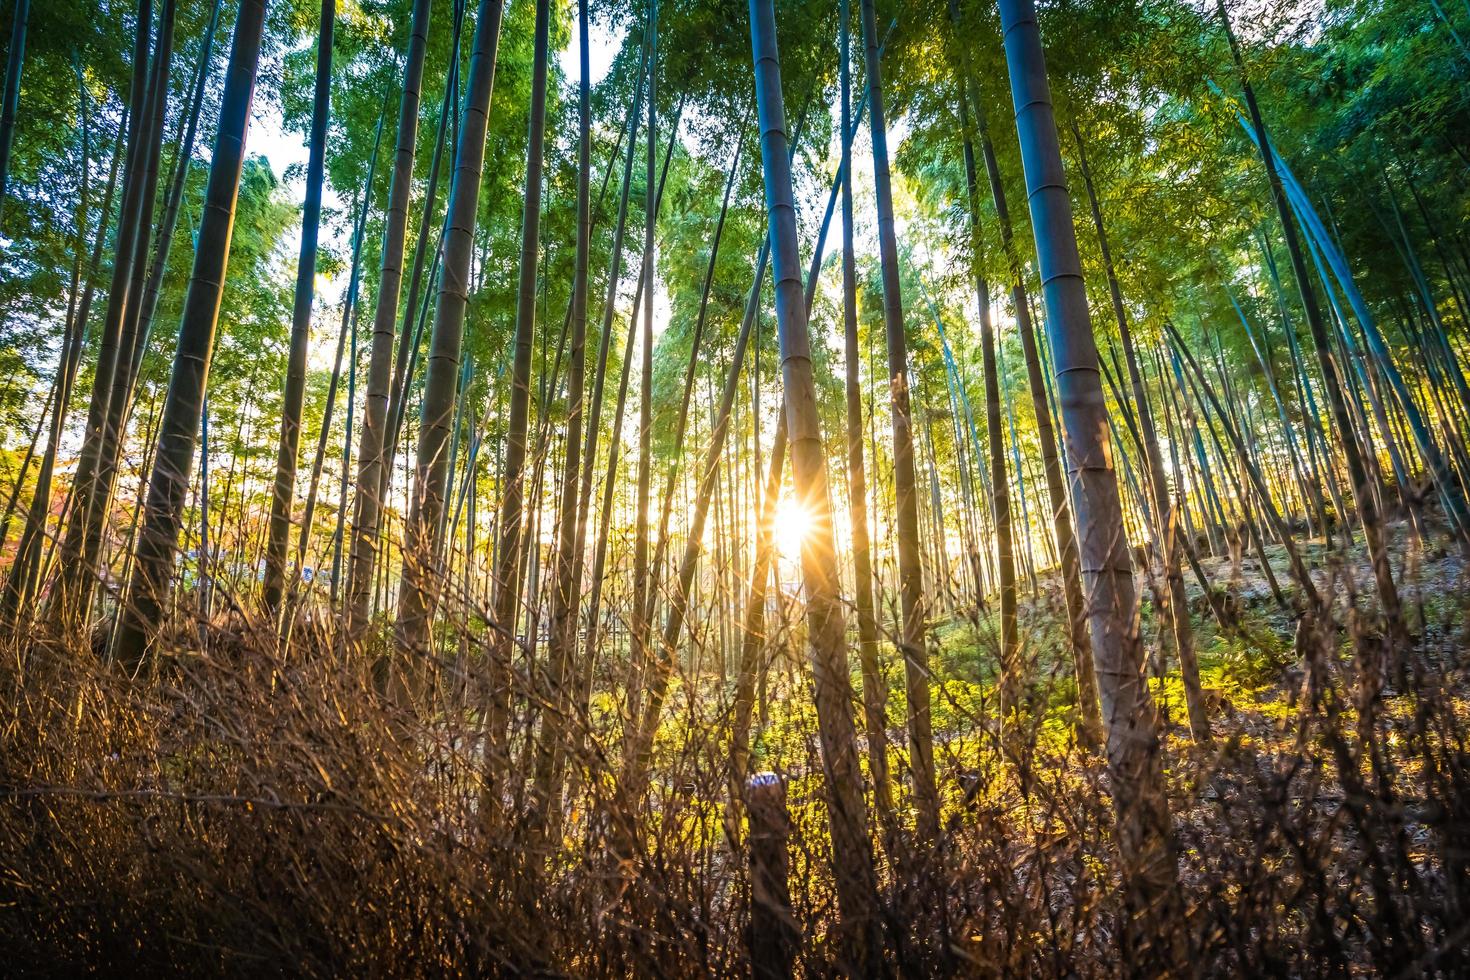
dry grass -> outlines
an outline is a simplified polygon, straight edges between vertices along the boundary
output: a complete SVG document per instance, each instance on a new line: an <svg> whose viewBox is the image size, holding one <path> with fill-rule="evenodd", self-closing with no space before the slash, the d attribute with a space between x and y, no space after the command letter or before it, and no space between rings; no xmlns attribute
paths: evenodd
<svg viewBox="0 0 1470 980"><path fill-rule="evenodd" d="M181 634L155 672L130 680L80 646L40 633L4 639L0 679L0 942L7 972L31 977L126 971L159 975L740 975L748 972L749 895L743 858L723 837L727 696L689 682L678 688L660 740L649 801L620 806L611 777L619 754L615 719L582 718L584 741L551 832L529 818L530 742L522 736L488 759L477 713L446 707L474 703L484 692L422 697L418 709L378 694L363 654L347 655L311 629L298 632L287 655L278 657L264 632L238 619ZM1368 633L1330 638L1322 698L1229 705L1210 750L1167 740L1190 960L1202 975L1464 975L1470 955L1470 756L1467 752L1462 602L1439 604L1403 687L1358 712L1354 657L1373 643ZM1105 772L1095 760L1038 726L1026 760L1026 793L982 737L978 766L946 753L947 834L939 845L920 848L902 827L875 831L890 964L901 975L1128 975L1144 952L1124 949ZM813 725L789 720L783 759L792 816L790 887L801 973L824 977L842 969ZM470 643L467 678L477 679L478 648ZM533 712L518 715L517 731L534 730ZM516 704L537 703L523 678Z"/></svg>

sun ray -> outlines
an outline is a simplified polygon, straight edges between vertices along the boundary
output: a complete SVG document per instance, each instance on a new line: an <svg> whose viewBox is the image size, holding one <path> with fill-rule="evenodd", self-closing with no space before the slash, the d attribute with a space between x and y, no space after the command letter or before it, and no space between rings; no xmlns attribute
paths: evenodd
<svg viewBox="0 0 1470 980"><path fill-rule="evenodd" d="M789 495L783 495L778 504L773 531L775 543L781 555L789 560L799 559L802 546L813 525L812 515L802 504Z"/></svg>

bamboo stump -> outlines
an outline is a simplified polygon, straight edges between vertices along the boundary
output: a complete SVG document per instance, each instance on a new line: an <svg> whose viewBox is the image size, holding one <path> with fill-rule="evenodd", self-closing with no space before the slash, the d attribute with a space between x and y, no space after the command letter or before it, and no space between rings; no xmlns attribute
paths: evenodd
<svg viewBox="0 0 1470 980"><path fill-rule="evenodd" d="M753 976L757 978L790 978L799 940L791 905L788 883L788 843L790 828L784 785L777 774L763 771L750 777L747 786L749 869L752 904L748 940Z"/></svg>

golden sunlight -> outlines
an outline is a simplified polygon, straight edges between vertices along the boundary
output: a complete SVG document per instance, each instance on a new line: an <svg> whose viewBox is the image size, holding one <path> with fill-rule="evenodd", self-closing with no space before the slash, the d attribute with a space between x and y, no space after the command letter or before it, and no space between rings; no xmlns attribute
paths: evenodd
<svg viewBox="0 0 1470 980"><path fill-rule="evenodd" d="M781 555L789 560L796 560L800 558L801 548L813 525L813 518L807 509L792 496L783 495L778 504L773 531L774 541Z"/></svg>

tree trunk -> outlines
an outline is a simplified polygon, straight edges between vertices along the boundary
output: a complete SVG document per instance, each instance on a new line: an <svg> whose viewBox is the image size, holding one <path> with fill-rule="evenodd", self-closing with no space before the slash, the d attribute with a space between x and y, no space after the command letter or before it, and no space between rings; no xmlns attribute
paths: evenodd
<svg viewBox="0 0 1470 980"><path fill-rule="evenodd" d="M139 0L129 101L130 117L121 209L119 213L112 271L83 440L72 490L76 502L62 542L61 578L58 589L56 612L64 624L84 622L96 569L86 567L83 560L84 543L90 535L91 503L97 490L98 474L113 377L117 367L141 212L146 154L144 146L149 140L153 116L147 105L149 70L149 35L152 19L152 0Z"/></svg>
<svg viewBox="0 0 1470 980"><path fill-rule="evenodd" d="M709 508L713 500L718 469L728 432L729 421L750 336L760 283L766 268L768 249L764 243L756 267L756 279L737 338L705 458L699 472L699 485L677 579L672 590L669 615L659 645L655 651L654 671L641 678L648 702L640 714L633 715L636 723L627 742L623 788L634 800L642 795L647 774L652 747L677 647L686 621L697 562L701 552Z"/></svg>
<svg viewBox="0 0 1470 980"><path fill-rule="evenodd" d="M647 773L649 757L678 642L687 618L690 598L710 505L714 500L718 463L723 453L738 383L753 327L758 318L761 285L769 259L769 237L758 254L754 280L735 345L731 363L726 370L726 383L711 429L711 442L700 474L700 483L674 590L671 597L670 612L657 653L656 671L639 685L647 689L648 706L645 712L633 711L630 716L641 719L632 739L627 740L627 784L640 793ZM814 298L820 265L838 187L835 181L827 210L815 242L811 270L806 283L804 308L809 316ZM732 161L731 178L738 171L738 159ZM682 425L676 442L682 443ZM677 474L671 472L669 481L674 482ZM664 551L660 548L657 560L661 560ZM794 149L795 141L787 145Z"/></svg>
<svg viewBox="0 0 1470 980"><path fill-rule="evenodd" d="M286 573L286 556L295 491L314 292L318 236L325 163L325 143L329 112L335 0L323 0L320 14L313 111L310 128L306 188L280 435L269 525L263 597L265 608L273 617L279 613ZM409 59L410 71L414 62L411 44Z"/></svg>
<svg viewBox="0 0 1470 980"><path fill-rule="evenodd" d="M513 356L502 502L497 528L500 538L494 605L495 627L493 660L503 675L495 682L507 682L519 611L525 486L524 471L529 419L532 360L537 308L537 284L545 131L545 114L549 50L550 0L538 0L536 9L535 46L528 140L528 159L526 173ZM500 736L506 719L491 717L492 740ZM496 690L496 704L505 695Z"/></svg>
<svg viewBox="0 0 1470 980"><path fill-rule="evenodd" d="M445 144L450 122L454 120L456 129L459 98L459 65L466 5L466 0L455 0L450 63L447 72L419 228L416 238L412 273L395 355L384 428L381 475L376 497L379 520L390 497L393 474L393 462L397 457L405 404L418 353L428 306L429 293L441 259L448 219L437 237L432 260L426 263L436 201ZM377 554L378 540L375 536L358 554L380 568ZM429 268L429 289L425 288L424 276L426 264Z"/></svg>
<svg viewBox="0 0 1470 980"><path fill-rule="evenodd" d="M839 70L842 126L841 169L843 321L846 416L846 458L849 486L849 504L865 726L870 770L873 776L875 800L882 820L891 825L894 811L892 781L889 770L886 705L888 692L882 669L869 535L867 478L863 448L863 409L860 382L860 356L856 304L857 279L854 240L851 137L854 130L851 93L851 24L849 0L840 0L841 62ZM758 587L763 600L768 573L758 569L759 579L753 577L752 595Z"/></svg>
<svg viewBox="0 0 1470 980"><path fill-rule="evenodd" d="M51 507L51 482L81 355L86 344L91 308L122 158L123 140L127 129L126 108L118 127L109 166L109 177L98 219L84 289L74 311L70 310L67 329L68 344L58 365L63 380L58 400L53 405L52 425L37 477L25 527L14 557L3 598L0 598L0 624L13 622L20 609L28 608L54 546L55 538L44 534ZM80 264L87 220L87 168L84 152L81 200L76 262ZM87 135L85 100L83 100L83 142ZM42 541L47 538L47 562L42 562ZM79 63L77 64L78 80L85 87ZM64 523L66 508L58 519Z"/></svg>
<svg viewBox="0 0 1470 980"><path fill-rule="evenodd" d="M1211 741L1209 718L1206 711L1187 599L1179 558L1180 548L1189 546L1180 541L1158 439L1114 265L1109 241L1080 130L1074 118L1071 129L1078 148L1080 166L1107 279L1112 308L1118 328L1142 442L1145 482L1152 499L1154 520L1162 550L1161 556L1167 585L1161 608L1166 627L1172 632L1179 661L1191 734L1196 742L1207 743Z"/></svg>
<svg viewBox="0 0 1470 980"><path fill-rule="evenodd" d="M142 193L137 226L127 233L136 236L122 329L98 456L97 475L88 504L88 520L83 541L82 565L94 573L106 557L103 542L115 493L118 463L131 409L135 385L146 349L147 337L141 314L154 207L156 201L177 7L177 0L165 0L159 26L146 107L151 120L142 158Z"/></svg>
<svg viewBox="0 0 1470 980"><path fill-rule="evenodd" d="M143 341L137 349L139 357L145 349L153 328L167 270L167 265L192 159L204 94L208 83L209 69L222 1L214 0L190 88L191 94L182 133L176 138L163 219L157 232L152 263L142 301L140 315L143 326Z"/></svg>
<svg viewBox="0 0 1470 980"><path fill-rule="evenodd" d="M578 160L576 246L570 313L572 333L568 367L567 414L563 471L558 513L558 536L555 556L547 694L548 706L537 767L535 800L545 818L546 809L557 802L552 797L555 758L565 740L563 720L568 702L566 687L569 673L577 597L574 593L574 550L578 542L577 512L585 379L587 302L589 288L591 131L589 22L587 0L578 0Z"/></svg>
<svg viewBox="0 0 1470 980"><path fill-rule="evenodd" d="M1085 597L1083 593L1077 541L1053 423L1054 418L1035 337L1023 263L1015 243L1006 194L983 106L976 100L973 105L986 169L1011 279L1010 289L1031 395L1051 515L1050 523L1059 561L1064 596L1069 622L1069 636L1081 712L1080 734L1089 745L1098 745L1103 738L1097 687L1089 642Z"/></svg>
<svg viewBox="0 0 1470 980"><path fill-rule="evenodd" d="M744 131L748 120L741 119L741 134L731 160L721 207L712 239L710 256L702 283L700 304L693 333L683 381L680 410L675 423L673 446L684 447L688 425L689 409L695 386L715 268L729 206L744 147ZM661 577L669 546L669 526L675 493L680 485L680 453L675 454L666 469L663 498L660 506L657 543L651 563L645 597L644 616L647 621L653 622L661 583ZM709 409L714 412L714 402Z"/></svg>
<svg viewBox="0 0 1470 980"><path fill-rule="evenodd" d="M199 230L193 271L185 299L176 355L165 402L155 458L145 506L143 527L137 544L135 572L121 609L122 620L113 655L129 669L137 671L162 624L165 597L171 583L183 506L193 462L228 257L265 15L266 0L242 0L223 94L217 134Z"/></svg>
<svg viewBox="0 0 1470 980"><path fill-rule="evenodd" d="M912 419L908 381L909 373L888 158L886 116L873 0L861 0L870 129L873 150L875 189L893 434L893 454L902 627L899 647L905 663L910 754L920 841L936 840L939 832L938 799L934 767L924 596ZM793 422L792 437L793 461L803 436Z"/></svg>
<svg viewBox="0 0 1470 980"><path fill-rule="evenodd" d="M389 387L403 270L423 70L432 5L426 0L415 0L407 65L400 106L394 166L385 218L379 289L375 311L357 477L357 492L354 508L346 606L346 622L349 639L360 641L368 620L372 572L376 560L385 489L385 429L388 419ZM416 259L422 259L423 240L416 245Z"/></svg>
<svg viewBox="0 0 1470 980"><path fill-rule="evenodd" d="M995 339L991 318L988 286L982 274L978 244L981 237L977 172L971 127L970 104L974 95L967 50L961 43L960 48L959 106L967 201L973 246L971 260L974 273L980 326L991 475L991 507L996 537L1001 617L1001 647L1000 720L1004 730L1013 725L1019 684L1017 601L1014 548L1008 478L1005 465L1005 449ZM949 0L949 15L953 26L957 28L959 19L958 0Z"/></svg>
<svg viewBox="0 0 1470 980"><path fill-rule="evenodd" d="M348 373L345 406L344 429L338 479L338 496L335 525L332 537L332 555L329 585L329 603L332 609L341 613L339 603L341 583L343 539L346 529L346 518L349 489L349 474L351 470L353 429L355 418L357 377L360 360L359 353L359 317L355 311L352 324L348 361Z"/></svg>
<svg viewBox="0 0 1470 980"><path fill-rule="evenodd" d="M772 0L750 0L750 21L780 347L794 482L798 500L812 519L812 527L802 546L802 561L819 730L826 784L833 855L849 973L876 976L881 960L873 864L862 794L850 689L826 469L826 454L821 437L798 251L795 216ZM864 19L871 59L877 55L871 0L864 0ZM874 120L881 120L881 100L870 96Z"/></svg>
<svg viewBox="0 0 1470 980"><path fill-rule="evenodd" d="M590 604L585 620L577 614L585 568L587 525L597 466L597 455L608 360L611 347L631 181L643 95L643 61L641 57L630 110L617 217L614 229L600 329L599 348L582 448L580 474L568 473L568 479L576 478L579 485L575 521L575 536L571 554L571 581L566 594L570 601L565 628L566 655L571 663L569 684L574 686L578 718L585 712L590 694L590 678L596 652L591 639L596 635L596 609ZM588 639L585 657L577 662L579 623L585 623ZM599 534L594 580L601 579L605 542ZM553 784L561 779L563 757L553 760ZM617 433L621 424L622 395L620 390L616 424L612 432ZM581 748L583 732L579 729L570 750Z"/></svg>
<svg viewBox="0 0 1470 980"><path fill-rule="evenodd" d="M647 595L648 589L645 578L644 599L629 616L630 658L630 675L636 677L646 664L648 630L638 628L637 623L640 608L646 610L649 604ZM640 336L639 323L647 326L646 313L647 308L642 304L645 298L651 304L653 283L647 275L652 269L644 264L640 270L630 326L635 339ZM676 143L677 128L679 119L677 113L673 120L660 171L652 206L655 219L660 210L664 189ZM639 718L643 692L641 683L635 682L629 699L630 717ZM637 550L635 539L634 577L635 583L634 595L637 596L638 565ZM653 61L650 55L648 70L652 72ZM639 379L645 389L651 387L651 383L644 383ZM625 740L625 746L632 745L635 740ZM642 614L647 622L651 622L646 611ZM640 311L644 311L644 320L639 320ZM683 101L682 97L678 111L682 113ZM630 347L628 357L633 353ZM646 528L643 536L646 542Z"/></svg>
<svg viewBox="0 0 1470 980"><path fill-rule="evenodd" d="M14 10L3 101L0 105L0 211L3 211L3 205L8 186L8 166L14 134L28 22L29 0L17 0Z"/></svg>
<svg viewBox="0 0 1470 980"><path fill-rule="evenodd" d="M405 528L403 575L400 588L397 633L399 645L409 650L423 649L428 638L430 621L440 586L432 558L438 550L436 537L444 504L448 462L444 454L454 407L487 129L492 98L496 56L504 0L480 0L449 202L435 321L424 391L413 495Z"/></svg>
<svg viewBox="0 0 1470 980"><path fill-rule="evenodd" d="M1041 39L1032 0L1000 0L1002 31L1046 307L1047 326L1068 453L1097 679L1107 728L1107 748L1129 918L1130 952L1164 968L1182 967L1182 911L1178 906L1174 845L1163 781L1154 706L1143 676L1133 579L1116 477L1111 465L1098 361L1053 111Z"/></svg>
<svg viewBox="0 0 1470 980"><path fill-rule="evenodd" d="M646 35L648 45L645 230L642 264L645 294L640 362L639 416L635 532L633 566L633 609L631 619L631 656L635 671L647 663L650 626L647 610L649 589L649 526L648 515L651 486L652 356L653 343L652 319L654 300L656 211L655 194L656 133L658 53L657 48L658 0L648 0Z"/></svg>

